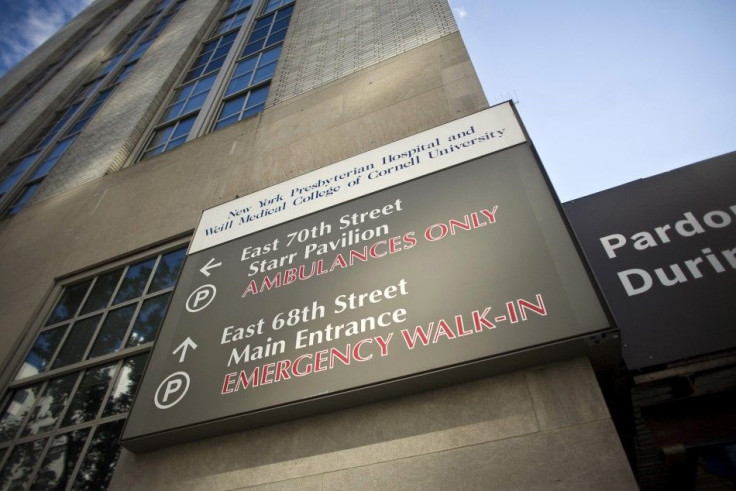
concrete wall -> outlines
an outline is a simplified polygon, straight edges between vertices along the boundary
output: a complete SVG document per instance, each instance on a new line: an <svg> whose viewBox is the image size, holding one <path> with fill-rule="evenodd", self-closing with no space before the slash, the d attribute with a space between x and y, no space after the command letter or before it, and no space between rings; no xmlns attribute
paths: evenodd
<svg viewBox="0 0 736 491"><path fill-rule="evenodd" d="M254 430L137 455L123 450L110 489L148 489L229 490L247 488L268 490L287 489L314 490L373 489L451 489L628 490L637 488L587 359L576 359L438 390Z"/></svg>

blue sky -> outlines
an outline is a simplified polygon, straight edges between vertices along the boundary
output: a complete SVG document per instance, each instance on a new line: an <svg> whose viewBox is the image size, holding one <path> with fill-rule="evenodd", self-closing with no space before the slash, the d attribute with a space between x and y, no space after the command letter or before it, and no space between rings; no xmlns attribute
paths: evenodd
<svg viewBox="0 0 736 491"><path fill-rule="evenodd" d="M731 151L736 150L736 3L732 0L619 0L615 1L537 0L450 0L460 29L490 103L515 98L522 118L562 202Z"/></svg>
<svg viewBox="0 0 736 491"><path fill-rule="evenodd" d="M63 26L71 18L93 1L91 0L0 0L0 65L0 76L4 73Z"/></svg>
<svg viewBox="0 0 736 491"><path fill-rule="evenodd" d="M611 1L549 0L450 0L462 35L491 104L511 98L518 102L518 109L562 202L670 169L736 150L736 3L732 0L622 0ZM88 5L92 0L0 0L0 75L68 21L69 17Z"/></svg>

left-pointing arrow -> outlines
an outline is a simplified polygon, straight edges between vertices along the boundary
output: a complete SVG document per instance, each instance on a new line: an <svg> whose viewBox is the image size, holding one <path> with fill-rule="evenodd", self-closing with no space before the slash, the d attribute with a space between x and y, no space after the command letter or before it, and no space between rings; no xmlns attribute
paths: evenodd
<svg viewBox="0 0 736 491"><path fill-rule="evenodd" d="M209 277L211 274L209 270L218 267L222 265L222 262L219 262L215 263L216 259L215 258L211 258L206 265L203 266L199 271L206 276Z"/></svg>
<svg viewBox="0 0 736 491"><path fill-rule="evenodd" d="M181 350L181 354L179 358L179 363L182 363L185 359L186 353L188 348L195 349L197 348L197 344L189 337L188 337L171 353L175 355Z"/></svg>

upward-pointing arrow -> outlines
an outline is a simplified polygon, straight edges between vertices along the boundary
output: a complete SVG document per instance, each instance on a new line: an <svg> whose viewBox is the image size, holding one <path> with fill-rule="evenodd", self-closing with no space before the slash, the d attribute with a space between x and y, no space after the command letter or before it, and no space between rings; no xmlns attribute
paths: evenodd
<svg viewBox="0 0 736 491"><path fill-rule="evenodd" d="M175 355L181 350L181 354L179 358L179 363L183 362L185 358L187 349L189 348L193 349L193 350L197 348L197 344L189 337L188 337L171 353Z"/></svg>

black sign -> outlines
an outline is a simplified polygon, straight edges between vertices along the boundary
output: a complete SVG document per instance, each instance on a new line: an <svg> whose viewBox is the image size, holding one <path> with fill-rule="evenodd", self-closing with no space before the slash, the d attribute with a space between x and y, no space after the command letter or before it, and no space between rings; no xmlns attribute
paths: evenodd
<svg viewBox="0 0 736 491"><path fill-rule="evenodd" d="M415 381L474 362L606 329L608 324L530 147L525 143L188 256L124 435L125 444L133 449L148 448L173 440L157 436L178 432L192 438L249 426L275 408L294 407L301 402L341 397L359 401L361 392L389 381Z"/></svg>
<svg viewBox="0 0 736 491"><path fill-rule="evenodd" d="M565 209L621 330L626 364L631 369L643 368L736 347L736 303L734 296L736 289L736 152L646 179L637 181L567 203Z"/></svg>

